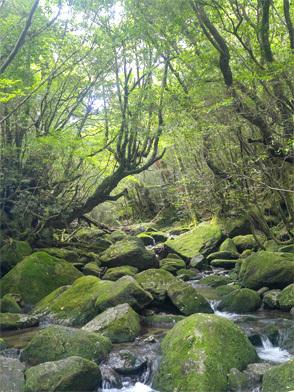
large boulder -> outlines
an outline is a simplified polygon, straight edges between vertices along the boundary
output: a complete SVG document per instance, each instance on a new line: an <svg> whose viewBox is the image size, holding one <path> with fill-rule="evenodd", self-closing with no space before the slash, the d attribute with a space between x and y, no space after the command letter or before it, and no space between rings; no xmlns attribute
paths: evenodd
<svg viewBox="0 0 294 392"><path fill-rule="evenodd" d="M202 295L197 292L197 290L187 283L180 280L176 279L173 283L169 285L167 290L167 294L169 298L173 304L181 313L185 315L189 315L195 313L214 313L210 305L206 299Z"/></svg>
<svg viewBox="0 0 294 392"><path fill-rule="evenodd" d="M289 253L261 251L248 256L242 263L239 276L243 286L254 289L258 289L264 286L271 288L283 288L294 282L294 254Z"/></svg>
<svg viewBox="0 0 294 392"><path fill-rule="evenodd" d="M2 295L8 293L19 294L24 302L27 304L35 304L52 291L61 286L71 284L82 275L73 265L61 259L53 257L44 252L36 252L26 257L20 262L3 277L0 282Z"/></svg>
<svg viewBox="0 0 294 392"><path fill-rule="evenodd" d="M281 365L275 366L266 371L263 376L262 387L262 392L285 392L289 391L289 392L294 390L294 360L285 363Z"/></svg>
<svg viewBox="0 0 294 392"><path fill-rule="evenodd" d="M206 256L213 251L220 242L223 236L220 226L213 220L208 222L203 222L196 226L193 230L188 233L183 234L175 238L170 239L165 242L165 246L170 250L176 253L185 258L191 258L200 254Z"/></svg>
<svg viewBox="0 0 294 392"><path fill-rule="evenodd" d="M46 392L62 391L65 392L95 392L101 384L101 374L98 366L93 362L78 356L72 356L67 358L52 362L46 362L32 367L26 370L25 375L26 377L25 392Z"/></svg>
<svg viewBox="0 0 294 392"><path fill-rule="evenodd" d="M100 280L99 278L92 276L83 276L75 281L69 288L59 288L40 301L34 309L34 314L47 315L58 323L70 326L82 326L98 314L95 307L95 304L97 297L110 287L112 287L112 283Z"/></svg>
<svg viewBox="0 0 294 392"><path fill-rule="evenodd" d="M116 267L107 269L107 270L103 276L103 279L106 280L116 281L117 280L124 276L135 276L137 272L138 274L138 269L135 267L125 265L127 266Z"/></svg>
<svg viewBox="0 0 294 392"><path fill-rule="evenodd" d="M223 392L227 391L227 374L231 368L243 369L251 362L257 362L257 355L254 348L240 328L231 321L215 315L195 314L177 323L166 335L161 344L162 350L162 358L158 369L156 372L153 384L154 388L162 392L180 391L207 392Z"/></svg>
<svg viewBox="0 0 294 392"><path fill-rule="evenodd" d="M24 392L24 384L25 382L24 377L24 371L25 367L18 359L8 358L0 355L0 392Z"/></svg>
<svg viewBox="0 0 294 392"><path fill-rule="evenodd" d="M117 267L127 265L135 267L140 270L144 270L150 268L156 268L158 264L154 253L145 249L144 244L139 238L130 239L119 241L113 244L104 252L102 254L100 258L103 266L110 267Z"/></svg>
<svg viewBox="0 0 294 392"><path fill-rule="evenodd" d="M143 289L140 285L133 277L129 276L121 277L117 282L103 281L105 285L98 296L95 305L97 313L101 312L109 308L120 304L127 303L135 309L139 310L143 308L149 304L153 299L152 295L148 292Z"/></svg>
<svg viewBox="0 0 294 392"><path fill-rule="evenodd" d="M256 241L254 236L252 234L249 234L245 235L240 235L233 238L233 241L238 251L242 253L245 250L250 249L255 250L257 249L259 245ZM260 236L258 236L257 239L262 243L264 242L264 238Z"/></svg>
<svg viewBox="0 0 294 392"><path fill-rule="evenodd" d="M26 256L30 255L32 253L32 249L28 242L24 241L11 240L2 246L0 250L0 276L4 275Z"/></svg>
<svg viewBox="0 0 294 392"><path fill-rule="evenodd" d="M0 330L14 330L27 328L31 327L36 326L39 324L39 319L36 317L31 315L12 313L0 313Z"/></svg>
<svg viewBox="0 0 294 392"><path fill-rule="evenodd" d="M261 304L261 300L259 295L253 290L244 288L245 289L238 289L234 290L223 297L221 303L218 305L218 309L233 312L241 313L252 312L258 309Z"/></svg>
<svg viewBox="0 0 294 392"><path fill-rule="evenodd" d="M108 309L94 318L94 319L87 323L82 329L87 331L94 332L98 332L109 338L114 343L119 343L132 341L139 335L141 327L140 326L140 318L138 314L127 304L121 304L114 307Z"/></svg>
<svg viewBox="0 0 294 392"><path fill-rule="evenodd" d="M281 293L279 293L278 298L278 303L280 308L284 310L289 311L294 307L294 283L290 284L290 285L283 289Z"/></svg>
<svg viewBox="0 0 294 392"><path fill-rule="evenodd" d="M171 273L165 270L161 269L149 269L136 275L135 278L140 285L147 291L151 293L155 300L155 301L160 302L164 301L166 297L168 288L176 279Z"/></svg>
<svg viewBox="0 0 294 392"><path fill-rule="evenodd" d="M79 356L98 363L104 359L110 351L112 346L111 341L106 337L99 334L62 326L50 326L39 331L24 349L21 354L21 359L31 365L36 365L43 362L60 360L72 356Z"/></svg>
<svg viewBox="0 0 294 392"><path fill-rule="evenodd" d="M224 242L223 241L219 248L219 251L224 251L224 252L228 251L229 252L236 253L238 252L237 249L236 245L235 245L233 240L231 238L227 238Z"/></svg>

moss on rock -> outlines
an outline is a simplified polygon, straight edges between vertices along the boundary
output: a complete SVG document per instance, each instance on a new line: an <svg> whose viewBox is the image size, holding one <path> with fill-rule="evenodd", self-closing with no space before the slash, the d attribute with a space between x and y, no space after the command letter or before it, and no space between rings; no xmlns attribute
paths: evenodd
<svg viewBox="0 0 294 392"><path fill-rule="evenodd" d="M172 273L172 274L176 274L176 273L178 270L186 268L186 264L183 259L177 258L173 258L168 256L168 257L161 260L160 261L160 268Z"/></svg>
<svg viewBox="0 0 294 392"><path fill-rule="evenodd" d="M117 267L127 265L133 266L141 270L149 268L157 267L158 265L157 261L153 252L146 250L142 241L137 238L133 238L135 239L130 239L116 242L105 251L101 256L101 261L103 266L112 267Z"/></svg>
<svg viewBox="0 0 294 392"><path fill-rule="evenodd" d="M275 366L266 371L263 376L262 387L262 392L285 392L294 390L294 361L293 359L281 365Z"/></svg>
<svg viewBox="0 0 294 392"><path fill-rule="evenodd" d="M23 301L27 304L35 304L51 292L57 288L71 283L82 275L78 270L69 263L64 260L51 256L44 252L36 252L26 257L4 276L0 281L2 294L12 293L20 295Z"/></svg>
<svg viewBox="0 0 294 392"><path fill-rule="evenodd" d="M135 276L136 281L147 291L151 293L154 298L157 302L161 302L165 300L168 288L176 279L171 273L162 269L149 269L140 273Z"/></svg>
<svg viewBox="0 0 294 392"><path fill-rule="evenodd" d="M172 251L186 258L191 258L200 254L204 254L205 256L211 252L218 245L222 238L222 232L219 225L214 220L207 222L203 222L196 226L191 232L183 234L173 239L166 240L165 246Z"/></svg>
<svg viewBox="0 0 294 392"><path fill-rule="evenodd" d="M222 259L213 259L210 263L210 265L214 267L228 269L232 269L234 268L241 263L240 259L236 260Z"/></svg>
<svg viewBox="0 0 294 392"><path fill-rule="evenodd" d="M214 315L195 314L177 323L167 334L163 340L161 345L163 355L158 369L156 372L153 384L154 388L164 392L176 391L181 392L193 391L202 392L223 392L227 391L227 374L231 368L243 369L251 362L257 362L257 356L254 348L240 328L231 321L221 317Z"/></svg>
<svg viewBox="0 0 294 392"><path fill-rule="evenodd" d="M291 284L282 290L282 291L278 296L278 301L279 307L283 310L290 311L294 306L294 283Z"/></svg>
<svg viewBox="0 0 294 392"><path fill-rule="evenodd" d="M244 250L251 249L255 250L257 249L259 245L252 234L249 234L245 235L240 235L233 238L233 241L239 252L243 252ZM257 238L261 243L263 243L265 239L264 237L259 235Z"/></svg>
<svg viewBox="0 0 294 392"><path fill-rule="evenodd" d="M6 294L0 300L0 311L3 313L9 312L10 313L21 313L21 308L17 302L15 298L12 294Z"/></svg>
<svg viewBox="0 0 294 392"><path fill-rule="evenodd" d="M102 361L107 355L110 352L112 345L108 338L99 334L62 326L50 326L39 331L24 349L21 354L21 359L31 365L36 365L43 362L60 360L72 356L79 356L98 363Z"/></svg>
<svg viewBox="0 0 294 392"><path fill-rule="evenodd" d="M177 270L176 274L179 279L186 281L190 280L195 279L199 272L197 269L180 269L178 270Z"/></svg>
<svg viewBox="0 0 294 392"><path fill-rule="evenodd" d="M152 236L145 233L140 233L136 236L142 240L145 246L152 245L156 244L155 243L155 241L153 237Z"/></svg>
<svg viewBox="0 0 294 392"><path fill-rule="evenodd" d="M93 362L78 356L73 356L53 362L46 362L32 367L26 370L25 375L26 377L25 392L46 392L60 391L67 392L84 392L95 391L102 383L101 373L98 366Z"/></svg>
<svg viewBox="0 0 294 392"><path fill-rule="evenodd" d="M243 286L254 289L258 289L264 286L271 288L283 288L294 282L294 254L279 252L273 252L261 251L251 255L244 260L242 264L239 276Z"/></svg>
<svg viewBox="0 0 294 392"><path fill-rule="evenodd" d="M282 290L269 290L263 295L263 299L264 307L267 308L273 309L278 308L278 297L281 291Z"/></svg>
<svg viewBox="0 0 294 392"><path fill-rule="evenodd" d="M98 296L110 287L112 287L112 283L100 280L99 278L92 276L83 276L75 281L71 287L65 289L61 288L57 289L55 292L51 293L36 305L34 309L34 314L39 314L48 315L57 322L66 325L75 326L79 326L83 325L97 315L98 313L95 307L95 302Z"/></svg>
<svg viewBox="0 0 294 392"><path fill-rule="evenodd" d="M198 282L203 285L207 285L213 287L217 287L219 286L228 284L232 282L232 279L226 276L222 275L210 275L203 278Z"/></svg>
<svg viewBox="0 0 294 392"><path fill-rule="evenodd" d="M169 285L167 290L167 294L169 298L173 304L182 314L187 315L200 312L203 313L214 313L210 305L206 299L200 294L190 285L178 279L177 279Z"/></svg>
<svg viewBox="0 0 294 392"><path fill-rule="evenodd" d="M30 255L32 253L32 249L28 242L22 241L12 240L3 245L0 250L0 276L4 275L26 256Z"/></svg>
<svg viewBox="0 0 294 392"><path fill-rule="evenodd" d="M135 267L125 265L127 266L116 267L112 268L108 268L104 275L103 274L103 279L106 280L116 281L117 280L124 276L134 276L138 273L138 269Z"/></svg>
<svg viewBox="0 0 294 392"><path fill-rule="evenodd" d="M82 329L87 331L94 332L98 332L106 336L114 343L120 343L133 341L139 334L141 329L140 324L140 318L138 314L127 304L121 304L114 307L108 309L94 318L94 319L87 323Z"/></svg>
<svg viewBox="0 0 294 392"><path fill-rule="evenodd" d="M131 276L126 276L121 278L117 282L102 281L105 285L99 294L95 303L97 313L101 312L109 308L120 304L127 303L131 306L136 309L141 309L148 305L153 299L152 295L148 292L144 290L142 286Z"/></svg>
<svg viewBox="0 0 294 392"><path fill-rule="evenodd" d="M83 274L86 275L92 275L98 277L100 277L102 274L103 269L96 263L94 262L89 262L91 263L87 263L82 269Z"/></svg>
<svg viewBox="0 0 294 392"><path fill-rule="evenodd" d="M224 252L232 252L233 254L238 253L236 245L235 245L233 240L231 238L227 238L224 242L223 241L219 248L219 251Z"/></svg>
<svg viewBox="0 0 294 392"><path fill-rule="evenodd" d="M27 328L31 327L36 326L39 324L39 318L31 315L12 313L0 313L0 330L15 330Z"/></svg>
<svg viewBox="0 0 294 392"><path fill-rule="evenodd" d="M261 300L259 296L255 291L249 289L243 288L245 289L240 289L234 290L223 297L221 302L218 307L218 309L224 310L232 312L243 313L255 311L259 308L261 304Z"/></svg>

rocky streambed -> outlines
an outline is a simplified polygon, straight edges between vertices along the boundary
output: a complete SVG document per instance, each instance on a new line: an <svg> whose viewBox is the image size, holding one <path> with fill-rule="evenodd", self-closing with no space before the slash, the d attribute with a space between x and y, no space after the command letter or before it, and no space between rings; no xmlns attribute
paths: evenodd
<svg viewBox="0 0 294 392"><path fill-rule="evenodd" d="M78 256L74 250L51 248L36 251L15 263L2 277L1 321L0 364L3 375L0 391L23 391L28 392L49 391L146 392L207 392L235 391L248 392L281 392L294 389L294 340L293 303L294 257L287 247L282 252L278 249L260 250L251 234L225 238L222 230L213 223L205 223L191 232L169 236L163 233L142 233L137 238L120 232L112 234L112 238L98 237L99 250Z"/></svg>

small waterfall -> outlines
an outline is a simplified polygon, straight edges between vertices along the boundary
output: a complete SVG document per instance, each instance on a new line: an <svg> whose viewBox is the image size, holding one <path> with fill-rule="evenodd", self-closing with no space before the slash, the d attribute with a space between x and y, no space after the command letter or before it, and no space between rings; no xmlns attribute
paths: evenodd
<svg viewBox="0 0 294 392"><path fill-rule="evenodd" d="M129 386L125 386L121 389L102 389L103 392L157 392L148 386L139 382L138 381L135 385Z"/></svg>
<svg viewBox="0 0 294 392"><path fill-rule="evenodd" d="M221 301L219 300L211 300L209 302L215 314L216 315L229 319L233 321L233 320L237 320L240 316L239 314L235 313L233 313L222 311L217 310L218 306L219 305Z"/></svg>
<svg viewBox="0 0 294 392"><path fill-rule="evenodd" d="M290 353L286 350L278 346L274 346L271 342L269 338L266 336L262 336L261 339L262 346L256 348L257 350L258 355L261 359L265 361L269 361L275 363L282 363L287 361L291 359L291 357Z"/></svg>

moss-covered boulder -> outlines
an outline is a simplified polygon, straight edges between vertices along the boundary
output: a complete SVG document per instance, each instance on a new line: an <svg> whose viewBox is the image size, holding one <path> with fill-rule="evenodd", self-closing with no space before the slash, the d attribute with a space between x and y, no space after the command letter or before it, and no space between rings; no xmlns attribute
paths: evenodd
<svg viewBox="0 0 294 392"><path fill-rule="evenodd" d="M268 290L263 296L263 303L265 308L268 308L273 309L278 308L278 297L281 291L282 290L273 289L275 290Z"/></svg>
<svg viewBox="0 0 294 392"><path fill-rule="evenodd" d="M210 305L206 299L202 295L197 292L197 290L187 283L178 279L168 286L167 293L168 297L176 308L180 311L179 312L185 315L189 315L195 313L214 313Z"/></svg>
<svg viewBox="0 0 294 392"><path fill-rule="evenodd" d="M158 264L154 253L145 249L143 242L137 238L133 238L135 239L130 239L116 242L111 246L104 252L102 253L101 258L102 265L108 267L117 267L127 265L134 266L140 270L144 270L150 268L154 268L158 266Z"/></svg>
<svg viewBox="0 0 294 392"><path fill-rule="evenodd" d="M255 350L241 329L231 321L215 315L196 314L178 322L167 334L163 340L161 345L162 349L162 358L158 369L156 372L153 384L154 388L163 392L179 391L184 392L191 391L196 392L223 392L227 391L227 374L231 368L243 369L251 362L257 362L257 356Z"/></svg>
<svg viewBox="0 0 294 392"><path fill-rule="evenodd" d="M41 251L45 252L51 255L52 256L60 258L72 263L75 263L80 261L78 252L74 250L65 248L59 248L54 247L50 248L42 248Z"/></svg>
<svg viewBox="0 0 294 392"><path fill-rule="evenodd" d="M228 284L232 282L232 279L226 276L222 275L210 275L203 278L199 281L200 284L209 286L214 287L216 287Z"/></svg>
<svg viewBox="0 0 294 392"><path fill-rule="evenodd" d="M155 243L161 243L165 242L168 238L168 235L165 233L157 231L148 231L143 234L151 236L154 240Z"/></svg>
<svg viewBox="0 0 294 392"><path fill-rule="evenodd" d="M24 371L25 367L18 359L3 357L5 356L0 356L0 392L24 392L24 382L25 384L24 375Z"/></svg>
<svg viewBox="0 0 294 392"><path fill-rule="evenodd" d="M222 285L215 288L215 291L218 297L221 298L234 291L241 288L241 286L236 284L230 284L226 285Z"/></svg>
<svg viewBox="0 0 294 392"><path fill-rule="evenodd" d="M285 392L289 391L290 392L294 390L294 361L293 359L281 365L275 366L266 371L263 376L262 387L262 392Z"/></svg>
<svg viewBox="0 0 294 392"><path fill-rule="evenodd" d="M126 276L121 278L117 282L102 281L105 285L99 294L95 303L97 313L101 312L109 308L120 304L127 303L135 309L139 310L143 308L149 304L153 299L152 295L148 292L144 290L140 284L131 276Z"/></svg>
<svg viewBox="0 0 294 392"><path fill-rule="evenodd" d="M172 273L172 274L176 274L176 273L178 270L186 268L186 264L182 259L178 258L177 258L168 257L161 260L160 261L160 268Z"/></svg>
<svg viewBox="0 0 294 392"><path fill-rule="evenodd" d="M11 294L6 294L0 300L0 312L5 313L7 312L12 313L21 313L21 308L18 303L15 297Z"/></svg>
<svg viewBox="0 0 294 392"><path fill-rule="evenodd" d="M260 251L251 255L244 260L242 264L239 276L243 286L254 289L258 289L264 286L271 288L283 288L294 282L294 254L289 253Z"/></svg>
<svg viewBox="0 0 294 392"><path fill-rule="evenodd" d="M98 363L104 359L110 351L112 346L111 341L106 337L100 334L62 326L50 326L39 331L24 349L21 354L21 359L31 365L36 365L43 362L60 360L72 356L79 356Z"/></svg>
<svg viewBox="0 0 294 392"><path fill-rule="evenodd" d="M210 263L211 266L213 267L227 269L232 269L236 267L236 265L239 265L240 263L240 259L231 260L227 259L213 259Z"/></svg>
<svg viewBox="0 0 294 392"><path fill-rule="evenodd" d="M236 245L235 245L233 240L230 238L226 238L222 243L219 248L219 251L224 252L229 252L234 253L232 254L238 253Z"/></svg>
<svg viewBox="0 0 294 392"><path fill-rule="evenodd" d="M101 373L99 367L93 362L78 356L72 356L67 358L59 360L60 361L47 362L34 366L26 370L25 375L26 377L25 392L41 392L53 392L57 391L70 392L95 392L101 384Z"/></svg>
<svg viewBox="0 0 294 392"><path fill-rule="evenodd" d="M32 253L32 249L28 242L24 241L10 240L0 248L0 276L4 275L26 256L30 255Z"/></svg>
<svg viewBox="0 0 294 392"><path fill-rule="evenodd" d="M34 314L47 315L58 323L71 326L79 326L83 325L97 315L98 313L95 307L96 298L111 287L113 283L100 280L99 278L92 276L83 276L75 281L69 288L60 288L51 293L37 304L34 310Z"/></svg>
<svg viewBox="0 0 294 392"><path fill-rule="evenodd" d="M238 259L240 255L236 252L226 251L217 251L219 252L214 252L210 254L207 256L207 260L210 261L217 259L234 260Z"/></svg>
<svg viewBox="0 0 294 392"><path fill-rule="evenodd" d="M283 310L290 311L294 306L294 283L292 284L291 284L282 290L282 291L278 296L278 301L279 307Z"/></svg>
<svg viewBox="0 0 294 392"><path fill-rule="evenodd" d="M20 295L23 301L27 304L35 304L52 291L61 286L70 284L82 275L73 265L66 261L52 256L44 252L36 252L26 257L20 262L3 277L0 282L2 294L12 293Z"/></svg>
<svg viewBox="0 0 294 392"><path fill-rule="evenodd" d="M218 309L232 312L243 313L255 311L259 308L261 304L261 300L259 296L255 291L249 289L243 288L245 289L240 289L234 290L223 297L221 303L219 304Z"/></svg>
<svg viewBox="0 0 294 392"><path fill-rule="evenodd" d="M104 275L103 274L103 279L106 280L116 281L117 280L124 276L134 276L138 273L138 269L135 267L125 265L127 266L116 267L112 268L108 268Z"/></svg>
<svg viewBox="0 0 294 392"><path fill-rule="evenodd" d="M113 242L121 241L127 238L127 234L124 231L120 230L116 230L114 231L109 235L109 239Z"/></svg>
<svg viewBox="0 0 294 392"><path fill-rule="evenodd" d="M140 318L138 314L127 304L121 304L114 307L108 309L102 313L97 316L83 327L82 329L87 331L94 332L98 332L106 336L114 343L120 343L133 341L139 334L141 329L140 324Z"/></svg>
<svg viewBox="0 0 294 392"><path fill-rule="evenodd" d="M22 329L30 327L37 326L39 323L39 319L36 317L31 315L12 313L0 313L0 330L13 330Z"/></svg>
<svg viewBox="0 0 294 392"><path fill-rule="evenodd" d="M196 226L193 230L188 233L183 234L175 238L170 239L166 241L165 246L170 250L180 255L185 258L191 258L200 254L207 255L213 251L220 242L223 235L219 225L217 224L215 220L208 222L203 222Z"/></svg>
<svg viewBox="0 0 294 392"><path fill-rule="evenodd" d="M140 233L136 236L142 240L145 246L155 245L155 241L153 237L152 236L145 233Z"/></svg>
<svg viewBox="0 0 294 392"><path fill-rule="evenodd" d="M136 281L147 291L151 293L156 302L161 302L165 300L168 288L176 279L171 273L165 270L161 269L149 269L140 273L135 276Z"/></svg>
<svg viewBox="0 0 294 392"><path fill-rule="evenodd" d="M244 250L251 249L255 250L257 249L259 245L252 234L249 234L245 235L240 235L233 238L233 241L239 252L243 252ZM257 239L262 243L263 243L265 239L261 236L258 236Z"/></svg>
<svg viewBox="0 0 294 392"><path fill-rule="evenodd" d="M98 277L99 277L102 275L103 269L98 264L94 262L89 262L91 263L87 263L82 269L83 274L86 275L92 275Z"/></svg>
<svg viewBox="0 0 294 392"><path fill-rule="evenodd" d="M192 269L194 268L190 269L181 269L177 270L176 275L179 279L186 281L192 280L196 278L199 273L200 272L196 269Z"/></svg>

